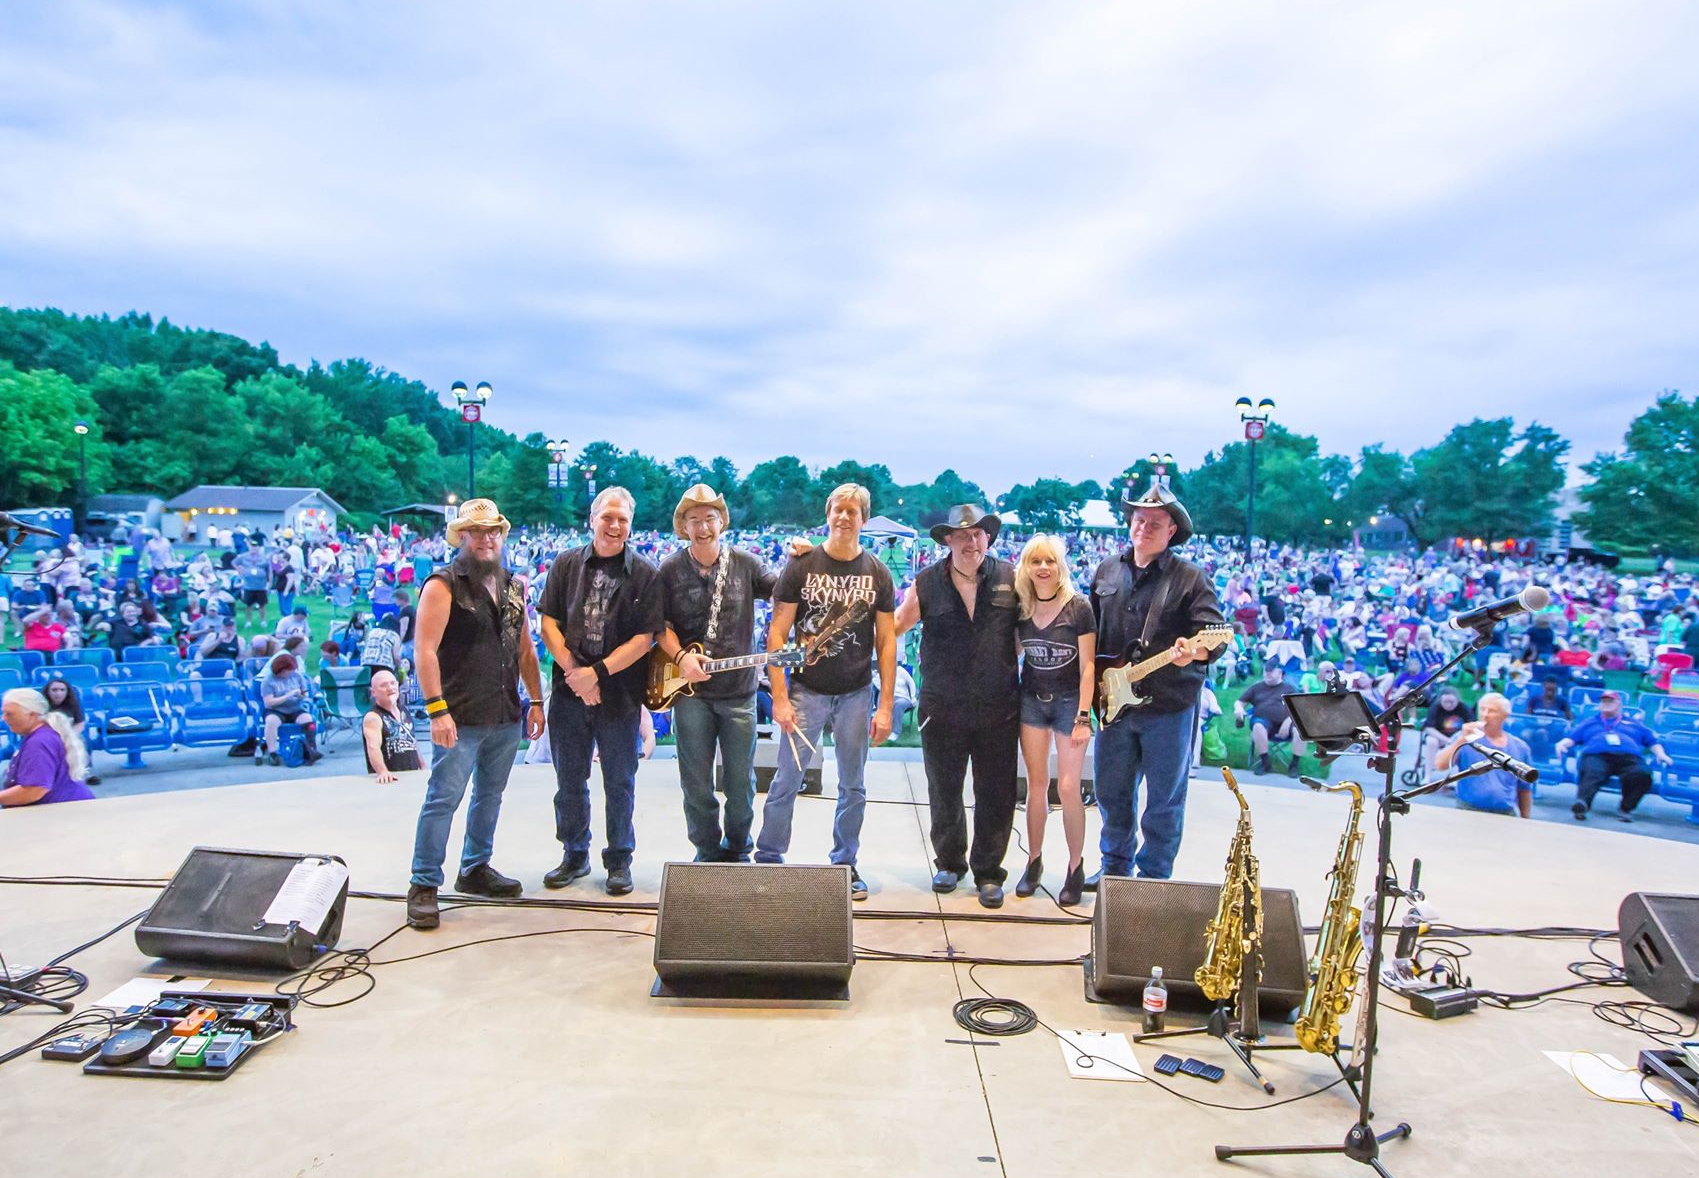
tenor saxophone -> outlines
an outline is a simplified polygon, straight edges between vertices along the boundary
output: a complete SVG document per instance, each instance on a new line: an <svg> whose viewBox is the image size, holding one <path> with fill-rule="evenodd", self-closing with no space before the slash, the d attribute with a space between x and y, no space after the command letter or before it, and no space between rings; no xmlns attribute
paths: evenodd
<svg viewBox="0 0 1699 1178"><path fill-rule="evenodd" d="M1230 769L1223 768L1223 776L1240 807L1238 824L1228 852L1225 875L1215 918L1205 927L1205 959L1195 972L1195 981L1210 1000L1218 1002L1230 998L1240 987L1245 953L1261 945L1262 913L1259 864L1252 851L1252 824L1248 805ZM1245 929L1244 906L1247 889L1251 895L1254 909L1253 930ZM1260 980L1260 956L1255 965Z"/></svg>
<svg viewBox="0 0 1699 1178"><path fill-rule="evenodd" d="M1363 792L1356 782L1345 782L1337 786L1324 787L1328 793L1350 791L1352 798L1347 826L1341 838L1331 876L1331 889L1314 956L1308 965L1311 979L1295 1028L1296 1039L1306 1051L1331 1054L1338 1050L1340 1018L1350 1009L1355 987L1357 966L1363 947L1361 936L1361 909L1352 903L1359 863L1362 836L1359 827L1363 806Z"/></svg>

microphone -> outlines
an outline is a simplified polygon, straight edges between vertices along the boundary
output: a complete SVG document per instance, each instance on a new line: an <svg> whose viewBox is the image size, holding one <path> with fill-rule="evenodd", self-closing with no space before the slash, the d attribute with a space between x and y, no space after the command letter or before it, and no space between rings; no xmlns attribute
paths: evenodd
<svg viewBox="0 0 1699 1178"><path fill-rule="evenodd" d="M1520 781L1530 784L1537 782L1539 774L1537 769L1510 756L1502 751L1483 741L1476 740L1467 742L1467 746L1474 750L1499 769L1509 772Z"/></svg>
<svg viewBox="0 0 1699 1178"><path fill-rule="evenodd" d="M1453 630L1461 632L1490 630L1501 621L1525 612L1531 612L1543 609L1550 603L1551 597L1546 589L1537 585L1530 585L1514 596L1487 604L1454 616L1445 624Z"/></svg>
<svg viewBox="0 0 1699 1178"><path fill-rule="evenodd" d="M50 529L26 522L4 512L0 512L0 530L11 530L24 534L52 538L57 540L62 538L59 533Z"/></svg>

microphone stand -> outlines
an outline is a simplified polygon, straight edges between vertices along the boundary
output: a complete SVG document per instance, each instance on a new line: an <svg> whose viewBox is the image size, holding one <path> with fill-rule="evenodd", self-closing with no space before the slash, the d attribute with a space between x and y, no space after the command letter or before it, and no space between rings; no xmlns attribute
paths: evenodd
<svg viewBox="0 0 1699 1178"><path fill-rule="evenodd" d="M1392 817L1410 813L1410 799L1442 787L1453 780L1495 767L1485 761L1450 778L1401 792L1394 789L1401 712L1426 702L1429 687L1442 680L1467 657L1491 644L1491 630L1477 630L1473 641L1373 719L1374 739L1367 728L1316 741L1323 763L1330 763L1356 746L1366 746L1368 767L1382 776L1383 782L1377 817L1377 850L1373 921L1363 1001L1360 1083L1357 1093L1358 1115L1341 1144L1243 1147L1216 1145L1216 1159L1224 1161L1237 1156L1267 1156L1339 1154L1371 1168L1382 1178L1393 1178L1379 1158L1380 1146L1390 1139L1410 1137L1413 1127L1404 1121L1379 1134L1373 1124L1372 1086L1378 1040L1378 1016L1387 904L1391 899L1408 895L1397 883L1392 864Z"/></svg>

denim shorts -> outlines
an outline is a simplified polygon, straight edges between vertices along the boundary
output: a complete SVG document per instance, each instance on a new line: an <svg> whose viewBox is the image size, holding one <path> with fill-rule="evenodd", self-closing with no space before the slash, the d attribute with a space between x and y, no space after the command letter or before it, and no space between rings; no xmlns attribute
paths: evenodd
<svg viewBox="0 0 1699 1178"><path fill-rule="evenodd" d="M1077 694L1055 694L1047 696L1023 692L1020 703L1020 720L1022 725L1040 728L1046 728L1065 735L1071 735L1079 708L1079 698Z"/></svg>

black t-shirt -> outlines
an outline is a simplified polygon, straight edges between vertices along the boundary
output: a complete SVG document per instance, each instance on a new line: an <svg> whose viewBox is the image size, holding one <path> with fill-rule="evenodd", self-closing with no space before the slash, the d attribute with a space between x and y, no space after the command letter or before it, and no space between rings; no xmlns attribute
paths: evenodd
<svg viewBox="0 0 1699 1178"><path fill-rule="evenodd" d="M1295 693L1296 689L1286 681L1271 684L1264 680L1253 684L1242 693L1239 701L1252 716L1259 718L1277 727L1288 719L1289 713L1284 697Z"/></svg>
<svg viewBox="0 0 1699 1178"><path fill-rule="evenodd" d="M1334 583L1332 576L1326 572L1318 572L1311 580L1311 588L1317 594L1323 596L1330 596L1332 592Z"/></svg>
<svg viewBox="0 0 1699 1178"><path fill-rule="evenodd" d="M1460 701L1456 707L1447 709L1437 702L1430 707L1423 722L1423 727L1433 729L1446 737L1454 736L1465 723L1475 719L1474 709L1469 705Z"/></svg>
<svg viewBox="0 0 1699 1178"><path fill-rule="evenodd" d="M1080 683L1079 640L1082 635L1095 634L1096 622L1089 601L1082 595L1077 594L1068 600L1048 627L1039 629L1031 617L1018 622L1017 633L1022 655L1021 691L1025 694L1076 696Z"/></svg>
<svg viewBox="0 0 1699 1178"><path fill-rule="evenodd" d="M367 714L379 718L381 727L380 752L386 769L399 772L417 770L423 767L417 746L417 742L411 723L405 719L399 719L375 705ZM375 772L377 767L372 764L369 749L366 753L367 772Z"/></svg>
<svg viewBox="0 0 1699 1178"><path fill-rule="evenodd" d="M398 631L403 643L413 642L416 623L416 608L410 604L400 608L397 613Z"/></svg>
<svg viewBox="0 0 1699 1178"><path fill-rule="evenodd" d="M593 660L605 657L610 649L607 639L613 604L625 577L624 552L610 557L590 556L586 562L586 584L583 607L584 647L582 653L587 658Z"/></svg>
<svg viewBox="0 0 1699 1178"><path fill-rule="evenodd" d="M876 614L895 612L895 587L888 568L865 549L846 562L829 557L823 546L790 560L783 570L774 593L775 602L796 604L795 638L809 649L809 663L792 673L792 681L822 694L845 694L867 686L872 678Z"/></svg>
<svg viewBox="0 0 1699 1178"><path fill-rule="evenodd" d="M718 565L705 574L699 571L688 549L670 555L660 566L664 616L682 645L703 643L708 658L717 659L745 656L765 647L764 636L756 637L754 600L771 598L777 578L757 557L729 546L721 548L727 564L718 625L713 643L706 642ZM696 686L694 696L725 699L745 698L755 691L760 670L751 669L723 672Z"/></svg>

